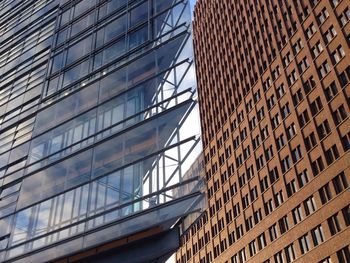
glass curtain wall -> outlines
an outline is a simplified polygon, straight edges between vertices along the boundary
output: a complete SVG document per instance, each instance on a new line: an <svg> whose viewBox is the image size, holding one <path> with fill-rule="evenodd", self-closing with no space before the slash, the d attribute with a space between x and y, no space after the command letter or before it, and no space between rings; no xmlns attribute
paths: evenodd
<svg viewBox="0 0 350 263"><path fill-rule="evenodd" d="M154 224L185 215L199 196L198 189L190 189L199 176L184 175L201 151L191 32L191 18L188 0L130 0L36 1L34 7L28 8L29 2L8 0L0 5L9 12L0 12L0 22L3 28L0 37L0 69L2 73L0 80L0 261L40 262L48 258L58 258L119 237L149 228ZM118 227L106 233L101 229L108 224Z"/></svg>

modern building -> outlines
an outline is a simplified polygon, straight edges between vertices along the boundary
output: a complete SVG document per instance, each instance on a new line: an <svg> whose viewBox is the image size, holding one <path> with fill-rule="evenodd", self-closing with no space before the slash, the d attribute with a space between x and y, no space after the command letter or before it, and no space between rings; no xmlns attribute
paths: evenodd
<svg viewBox="0 0 350 263"><path fill-rule="evenodd" d="M183 235L181 248L177 253L177 263L194 262L229 262L233 263L254 262L274 263L287 262L343 263L350 262L349 246L350 242L350 165L350 110L350 2L345 0L240 0L234 1L212 0L198 0L195 8L194 29L194 42L206 177L207 181L208 209Z"/></svg>
<svg viewBox="0 0 350 263"><path fill-rule="evenodd" d="M80 1L54 0L5 0L0 2L0 262L162 262L179 247L179 234L182 218L197 211L203 196L198 187L187 187L200 185L199 173L186 173L201 151L200 131L193 57L190 10L188 0L84 0Z"/></svg>

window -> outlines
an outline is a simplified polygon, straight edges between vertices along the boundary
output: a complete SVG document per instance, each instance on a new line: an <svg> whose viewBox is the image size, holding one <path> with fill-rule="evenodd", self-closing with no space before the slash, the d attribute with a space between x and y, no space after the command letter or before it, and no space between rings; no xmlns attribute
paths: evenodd
<svg viewBox="0 0 350 263"><path fill-rule="evenodd" d="M338 92L335 82L333 81L329 86L324 89L324 91L327 101L329 102Z"/></svg>
<svg viewBox="0 0 350 263"><path fill-rule="evenodd" d="M327 135L331 132L331 131L328 120L326 118L326 120L316 127L319 138L321 140Z"/></svg>
<svg viewBox="0 0 350 263"><path fill-rule="evenodd" d="M249 245L249 249L250 255L251 257L255 255L257 253L256 246L256 241L254 240L250 242Z"/></svg>
<svg viewBox="0 0 350 263"><path fill-rule="evenodd" d="M285 141L284 134L281 134L278 138L277 136L276 143L277 148L278 152L285 144Z"/></svg>
<svg viewBox="0 0 350 263"><path fill-rule="evenodd" d="M89 61L84 61L77 65L65 72L64 77L63 86L66 86L70 84L84 76L88 73L89 69Z"/></svg>
<svg viewBox="0 0 350 263"><path fill-rule="evenodd" d="M318 71L320 78L321 79L325 77L328 73L330 71L330 67L326 59L322 64L322 65L318 67Z"/></svg>
<svg viewBox="0 0 350 263"><path fill-rule="evenodd" d="M274 207L272 199L269 199L268 201L264 203L265 213L265 215L267 215L271 213L274 209Z"/></svg>
<svg viewBox="0 0 350 263"><path fill-rule="evenodd" d="M316 159L316 160L311 163L312 169L314 176L316 176L321 172L324 170L324 166L321 156Z"/></svg>
<svg viewBox="0 0 350 263"><path fill-rule="evenodd" d="M253 189L250 190L250 197L252 203L256 198L257 200L258 194L257 186L254 186Z"/></svg>
<svg viewBox="0 0 350 263"><path fill-rule="evenodd" d="M255 224L257 224L262 220L262 216L261 209L260 207L258 210L254 212L254 220Z"/></svg>
<svg viewBox="0 0 350 263"><path fill-rule="evenodd" d="M72 46L68 48L67 55L67 65L79 59L90 52L91 50L92 37L90 36L80 41Z"/></svg>
<svg viewBox="0 0 350 263"><path fill-rule="evenodd" d="M280 123L280 118L278 113L276 113L276 115L271 118L272 128L273 129L275 129Z"/></svg>
<svg viewBox="0 0 350 263"><path fill-rule="evenodd" d="M322 24L329 16L329 14L326 8L323 8L319 14L317 15L317 19L320 24Z"/></svg>
<svg viewBox="0 0 350 263"><path fill-rule="evenodd" d="M246 230L247 231L249 231L252 227L253 229L254 224L253 222L253 218L254 217L250 216L245 220Z"/></svg>
<svg viewBox="0 0 350 263"><path fill-rule="evenodd" d="M313 239L314 246L317 246L323 242L324 242L325 238L324 239L324 234L323 229L321 225L318 225L317 227L311 230L312 239Z"/></svg>
<svg viewBox="0 0 350 263"><path fill-rule="evenodd" d="M327 219L328 227L329 225L330 232L332 236L339 232L341 230L338 218L338 213L335 214L331 216L331 217Z"/></svg>
<svg viewBox="0 0 350 263"><path fill-rule="evenodd" d="M290 86L291 86L295 83L297 79L297 75L295 70L293 70L287 77L289 87Z"/></svg>
<svg viewBox="0 0 350 263"><path fill-rule="evenodd" d="M257 170L260 170L264 165L264 157L265 156L261 155L256 159L256 164Z"/></svg>
<svg viewBox="0 0 350 263"><path fill-rule="evenodd" d="M299 38L293 46L292 46L294 53L295 54L299 53L299 51L303 48L303 44L300 38ZM312 25L313 27L313 24Z"/></svg>
<svg viewBox="0 0 350 263"><path fill-rule="evenodd" d="M301 159L302 157L302 153L300 145L299 145L294 149L292 151L292 158L294 163L295 163Z"/></svg>
<svg viewBox="0 0 350 263"><path fill-rule="evenodd" d="M254 102L255 103L259 101L261 97L260 92L260 90L259 90L253 94L253 98Z"/></svg>
<svg viewBox="0 0 350 263"><path fill-rule="evenodd" d="M340 193L348 187L348 183L346 178L344 172L342 172L335 177L332 180L333 185L335 189L336 194L338 194Z"/></svg>
<svg viewBox="0 0 350 263"><path fill-rule="evenodd" d="M320 0L310 0L311 6L314 7L317 5Z"/></svg>
<svg viewBox="0 0 350 263"><path fill-rule="evenodd" d="M293 122L291 125L287 127L286 132L287 130L287 139L289 140L296 134L296 130L295 125Z"/></svg>
<svg viewBox="0 0 350 263"><path fill-rule="evenodd" d="M274 256L274 262L277 263L284 263L282 252L283 251L281 251L277 252Z"/></svg>
<svg viewBox="0 0 350 263"><path fill-rule="evenodd" d="M246 262L246 257L245 248L244 248L240 250L238 254L239 255L240 263L242 263Z"/></svg>
<svg viewBox="0 0 350 263"><path fill-rule="evenodd" d="M309 67L309 63L306 57L304 57L301 62L298 63L298 65L299 73L301 74Z"/></svg>
<svg viewBox="0 0 350 263"><path fill-rule="evenodd" d="M301 91L301 89L298 89L295 94L292 95L292 98L294 106L296 106L300 103L299 102L303 100L303 95Z"/></svg>
<svg viewBox="0 0 350 263"><path fill-rule="evenodd" d="M350 20L350 11L348 7L339 15L339 17L338 18L342 27Z"/></svg>
<svg viewBox="0 0 350 263"><path fill-rule="evenodd" d="M271 242L275 240L278 236L277 233L277 228L275 223L274 225L272 225L269 229L270 240Z"/></svg>
<svg viewBox="0 0 350 263"><path fill-rule="evenodd" d="M311 75L309 79L307 81L303 81L303 86L305 93L306 94L307 94L315 87L316 83L313 76Z"/></svg>
<svg viewBox="0 0 350 263"><path fill-rule="evenodd" d="M342 209L342 212L346 226L349 226L350 224L350 205L347 205L346 207Z"/></svg>
<svg viewBox="0 0 350 263"><path fill-rule="evenodd" d="M284 201L283 194L282 190L280 190L280 191L276 193L274 197L275 199L275 201L276 207L280 206Z"/></svg>
<svg viewBox="0 0 350 263"><path fill-rule="evenodd" d="M244 209L249 206L249 201L248 194L246 194L246 195L242 197L242 205L243 209Z"/></svg>
<svg viewBox="0 0 350 263"><path fill-rule="evenodd" d="M286 183L287 196L289 197L291 196L296 192L297 188L295 179L292 179L287 185Z"/></svg>
<svg viewBox="0 0 350 263"><path fill-rule="evenodd" d="M326 184L322 187L319 189L319 193L322 204L326 204L332 197L329 185L329 183Z"/></svg>
<svg viewBox="0 0 350 263"><path fill-rule="evenodd" d="M272 108L275 104L276 102L275 97L272 93L271 98L270 96L267 100L267 104L268 110L272 109Z"/></svg>
<svg viewBox="0 0 350 263"><path fill-rule="evenodd" d="M346 263L350 262L350 254L349 247L347 246L345 247L340 250L336 252L339 263Z"/></svg>
<svg viewBox="0 0 350 263"><path fill-rule="evenodd" d="M331 57L332 55L333 64L335 64L339 62L345 55L345 52L342 46L340 45L332 52Z"/></svg>
<svg viewBox="0 0 350 263"><path fill-rule="evenodd" d="M310 105L311 112L312 116L314 116L320 111L324 108L323 107L320 97L317 97Z"/></svg>
<svg viewBox="0 0 350 263"><path fill-rule="evenodd" d="M322 44L321 44L319 40L312 48L311 50L312 52L313 57L316 58L323 50Z"/></svg>
<svg viewBox="0 0 350 263"><path fill-rule="evenodd" d="M281 218L278 222L280 230L280 233L283 234L289 229L288 220L287 216L285 216Z"/></svg>
<svg viewBox="0 0 350 263"><path fill-rule="evenodd" d="M344 108L343 104L339 106L332 114L334 121L336 125L340 124L346 117L347 119L347 114L345 108Z"/></svg>
<svg viewBox="0 0 350 263"><path fill-rule="evenodd" d="M342 136L342 138L341 139L344 151L348 151L350 148L350 133L349 131L346 135Z"/></svg>
<svg viewBox="0 0 350 263"><path fill-rule="evenodd" d="M292 210L293 220L295 225L302 221L303 220L303 216L302 209L300 205L297 206L297 207Z"/></svg>
<svg viewBox="0 0 350 263"><path fill-rule="evenodd" d="M290 52L289 52L282 58L284 66L285 67L290 64L290 63L292 60L292 56Z"/></svg>
<svg viewBox="0 0 350 263"><path fill-rule="evenodd" d="M265 140L269 135L268 128L267 124L265 127L261 129L261 134L262 140Z"/></svg>
<svg viewBox="0 0 350 263"><path fill-rule="evenodd" d="M254 128L255 128L257 124L257 120L255 116L253 116L251 120L249 122L249 128L251 132Z"/></svg>
<svg viewBox="0 0 350 263"><path fill-rule="evenodd" d="M260 121L264 118L265 115L264 114L264 107L260 108L257 112L257 116L259 122Z"/></svg>
<svg viewBox="0 0 350 263"><path fill-rule="evenodd" d="M325 151L325 155L327 164L329 165L335 161L335 160L339 158L339 156L340 156L336 146L335 143L331 148Z"/></svg>
<svg viewBox="0 0 350 263"><path fill-rule="evenodd" d="M313 23L311 23L309 27L305 30L306 38L309 39L313 36L312 35L316 32L316 29Z"/></svg>
<svg viewBox="0 0 350 263"><path fill-rule="evenodd" d="M246 104L246 108L247 112L250 112L252 110L253 104L252 100L250 99Z"/></svg>
<svg viewBox="0 0 350 263"><path fill-rule="evenodd" d="M278 86L276 90L277 94L277 98L280 99L285 93L285 89L283 84L279 86L279 88Z"/></svg>
<svg viewBox="0 0 350 263"><path fill-rule="evenodd" d="M299 188L301 188L306 185L309 181L308 171L305 169L302 173L298 174L297 179L298 177Z"/></svg>
<svg viewBox="0 0 350 263"><path fill-rule="evenodd" d="M290 109L288 101L283 107L282 105L281 111L282 119L285 119L290 113Z"/></svg>
<svg viewBox="0 0 350 263"><path fill-rule="evenodd" d="M259 250L261 250L266 246L266 242L265 233L262 233L262 234L258 236L257 241L258 239L258 246Z"/></svg>
<svg viewBox="0 0 350 263"><path fill-rule="evenodd" d="M293 248L293 243L291 244L284 249L285 251L285 252L287 263L289 263L295 260L296 259L295 255L294 246Z"/></svg>
<svg viewBox="0 0 350 263"><path fill-rule="evenodd" d="M233 231L229 234L228 239L229 241L229 245L232 245L235 241L235 232ZM209 240L208 241L209 243Z"/></svg>
<svg viewBox="0 0 350 263"><path fill-rule="evenodd" d="M335 7L339 4L339 0L331 0L331 5L332 3L333 9Z"/></svg>
<svg viewBox="0 0 350 263"><path fill-rule="evenodd" d="M332 263L332 261L330 257L326 257L328 258L325 258L322 260L317 263Z"/></svg>
<svg viewBox="0 0 350 263"><path fill-rule="evenodd" d="M325 32L324 37L325 35L325 41L327 45L337 34L337 33L333 25Z"/></svg>
<svg viewBox="0 0 350 263"><path fill-rule="evenodd" d="M309 136L308 136L304 139L306 150L308 151L314 147L317 143L316 138L314 132L311 132Z"/></svg>
<svg viewBox="0 0 350 263"><path fill-rule="evenodd" d="M279 176L277 167L274 167L273 169L269 171L269 175L270 183L273 184L278 178L279 180Z"/></svg>
<svg viewBox="0 0 350 263"><path fill-rule="evenodd" d="M305 110L298 116L298 120L301 128L305 126L305 125L309 120L309 118L307 110Z"/></svg>
<svg viewBox="0 0 350 263"><path fill-rule="evenodd" d="M299 237L299 242L301 253L304 254L310 250L310 244L309 239L307 235L307 234L305 235L300 238Z"/></svg>
<svg viewBox="0 0 350 263"><path fill-rule="evenodd" d="M239 203L235 204L234 203L233 210L234 218L236 218L240 213L240 207Z"/></svg>
<svg viewBox="0 0 350 263"><path fill-rule="evenodd" d="M236 228L236 231L237 239L240 239L243 235L243 228L242 224L240 225Z"/></svg>
<svg viewBox="0 0 350 263"><path fill-rule="evenodd" d="M269 177L265 176L261 179L263 180L260 180L260 184L261 192L264 192L267 188L268 190L269 185L268 182L268 178Z"/></svg>
<svg viewBox="0 0 350 263"><path fill-rule="evenodd" d="M310 197L306 199L303 203L304 203L304 205L306 216L310 215L311 214L316 211L316 206L315 201L313 196L310 196Z"/></svg>

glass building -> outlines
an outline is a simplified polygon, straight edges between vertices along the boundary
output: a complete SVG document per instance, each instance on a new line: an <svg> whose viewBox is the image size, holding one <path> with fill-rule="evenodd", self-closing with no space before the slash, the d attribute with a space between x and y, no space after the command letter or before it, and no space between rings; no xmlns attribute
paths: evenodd
<svg viewBox="0 0 350 263"><path fill-rule="evenodd" d="M54 0L2 0L0 7L0 262L40 262L60 260L64 262L95 262L94 257L99 256L99 263L117 259L121 262L148 262L164 256L178 247L178 223L181 218L196 211L203 195L196 186L199 179L198 173L186 173L201 151L192 48L190 7L187 0L84 0L80 1Z"/></svg>

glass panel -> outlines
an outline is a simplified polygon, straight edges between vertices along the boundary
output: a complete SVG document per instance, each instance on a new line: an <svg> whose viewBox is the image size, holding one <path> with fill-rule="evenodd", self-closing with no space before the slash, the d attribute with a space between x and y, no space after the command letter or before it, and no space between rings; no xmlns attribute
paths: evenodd
<svg viewBox="0 0 350 263"><path fill-rule="evenodd" d="M61 31L57 34L57 39L56 44L57 46L64 42L68 37L68 28L65 29Z"/></svg>
<svg viewBox="0 0 350 263"><path fill-rule="evenodd" d="M64 65L64 52L62 52L60 53L53 58L52 63L52 67L51 74L55 73L56 72L61 69Z"/></svg>
<svg viewBox="0 0 350 263"><path fill-rule="evenodd" d="M82 57L87 54L91 51L92 36L90 34L90 36L78 42L72 46L68 49L67 60L67 65L68 65Z"/></svg>
<svg viewBox="0 0 350 263"><path fill-rule="evenodd" d="M68 96L63 100L49 107L38 113L34 132L35 136L45 130L49 129L50 127L55 126L64 121L94 106L97 104L98 95L98 83L94 83L80 91Z"/></svg>
<svg viewBox="0 0 350 263"><path fill-rule="evenodd" d="M107 8L107 14L109 14L123 6L125 6L127 4L127 0L113 0L109 2L108 1Z"/></svg>
<svg viewBox="0 0 350 263"><path fill-rule="evenodd" d="M146 122L136 128L126 132L106 142L99 145L95 148L95 155L93 167L94 167L93 176L99 176L114 170L124 165L146 157L163 147L171 134L177 126L178 122L182 117L189 104L187 103L182 106L169 112L161 117Z"/></svg>
<svg viewBox="0 0 350 263"><path fill-rule="evenodd" d="M12 237L12 245L19 243L37 236L45 234L53 230L69 225L85 218L87 210L87 202L89 190L89 185L84 185L84 186L77 188L55 197L47 200L32 207L19 212L16 217L15 228ZM59 240L76 234L82 231L81 225L77 225L62 231L60 231L48 238L44 238L33 242L36 248Z"/></svg>
<svg viewBox="0 0 350 263"><path fill-rule="evenodd" d="M144 43L148 40L148 27L147 25L129 34L129 49L131 49L135 48Z"/></svg>
<svg viewBox="0 0 350 263"><path fill-rule="evenodd" d="M126 31L127 22L126 21L126 15L123 15L123 16L117 19L109 24L105 27L105 32L104 43L106 43L110 41L112 39L122 34Z"/></svg>
<svg viewBox="0 0 350 263"><path fill-rule="evenodd" d="M151 53L135 61L128 65L128 85L131 86L135 85L143 80L152 76L155 75L157 69L155 64L154 53Z"/></svg>
<svg viewBox="0 0 350 263"><path fill-rule="evenodd" d="M78 16L83 13L89 9L96 4L96 0L84 0L75 5L74 12L74 18Z"/></svg>
<svg viewBox="0 0 350 263"><path fill-rule="evenodd" d="M2 218L0 221L0 237L4 236L10 233L11 232L11 228L12 220L13 216L8 216L10 217Z"/></svg>
<svg viewBox="0 0 350 263"><path fill-rule="evenodd" d="M71 30L71 37L72 37L90 26L94 23L94 18L95 14L96 13L92 12L91 13L87 15L81 19L80 18L77 22L73 23ZM81 3L85 2L85 0L81 2Z"/></svg>
<svg viewBox="0 0 350 263"><path fill-rule="evenodd" d="M88 61L84 61L65 72L64 77L63 85L64 87L70 84L83 77L88 73L89 67L89 61L87 60Z"/></svg>
<svg viewBox="0 0 350 263"><path fill-rule="evenodd" d="M108 98L110 98L120 93L126 89L126 68L123 68L113 73L108 75L102 79L101 78L100 85L100 100L102 101Z"/></svg>
<svg viewBox="0 0 350 263"><path fill-rule="evenodd" d="M19 146L14 149L12 149L10 156L9 163L11 163L28 155L29 147L29 142L23 144L20 146Z"/></svg>
<svg viewBox="0 0 350 263"><path fill-rule="evenodd" d="M173 4L174 0L156 0L155 2L156 12L160 12L168 8Z"/></svg>
<svg viewBox="0 0 350 263"><path fill-rule="evenodd" d="M23 180L17 207L19 209L31 204L31 203L36 202L54 195L65 190L73 187L77 185L88 181L90 177L91 165L92 150L86 151L45 169Z"/></svg>
<svg viewBox="0 0 350 263"><path fill-rule="evenodd" d="M147 21L148 17L148 1L145 2L135 8L131 10L130 15L130 28L142 22L143 22Z"/></svg>

